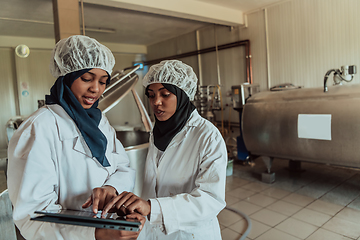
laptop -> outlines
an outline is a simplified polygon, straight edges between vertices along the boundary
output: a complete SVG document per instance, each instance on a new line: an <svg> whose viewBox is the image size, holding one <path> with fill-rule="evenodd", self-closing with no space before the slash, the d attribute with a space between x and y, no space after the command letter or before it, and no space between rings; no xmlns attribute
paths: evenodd
<svg viewBox="0 0 360 240"><path fill-rule="evenodd" d="M131 231L138 232L141 224L139 221L131 219L126 219L122 216L119 216L115 213L109 213L102 219L100 210L96 215L92 212L88 211L68 210L56 210L54 211L34 211L38 215L30 219L36 221L50 222L64 224L76 225L90 227L111 229L116 230Z"/></svg>

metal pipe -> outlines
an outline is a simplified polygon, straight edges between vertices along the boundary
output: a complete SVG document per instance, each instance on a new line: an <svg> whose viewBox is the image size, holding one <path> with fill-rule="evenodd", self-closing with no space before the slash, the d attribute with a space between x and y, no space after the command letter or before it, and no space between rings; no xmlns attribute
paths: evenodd
<svg viewBox="0 0 360 240"><path fill-rule="evenodd" d="M197 54L198 58L198 62L199 78L199 85L203 85L203 82L202 67L201 54ZM196 31L196 35L197 51L201 50L200 49L200 41L199 30Z"/></svg>
<svg viewBox="0 0 360 240"><path fill-rule="evenodd" d="M269 40L268 31L267 10L265 7L264 12L265 26L265 30L266 48L266 57L267 71L268 89L272 88L271 87L270 67L270 63L269 48Z"/></svg>
<svg viewBox="0 0 360 240"><path fill-rule="evenodd" d="M332 69L328 71L327 71L324 77L324 92L328 92L327 81L328 78L332 71L333 72L334 71L335 73L336 69Z"/></svg>
<svg viewBox="0 0 360 240"><path fill-rule="evenodd" d="M103 93L103 94L110 90L111 89L116 85L125 79L133 73L140 68L140 65L136 65L136 66L129 67L122 70L121 73L118 73L112 77L110 81L117 77L120 74L127 70L133 69L131 71L124 75L119 79L114 82L112 82L108 85Z"/></svg>
<svg viewBox="0 0 360 240"><path fill-rule="evenodd" d="M85 37L85 32L84 17L84 13L83 0L81 0L81 7L82 21L82 32Z"/></svg>
<svg viewBox="0 0 360 240"><path fill-rule="evenodd" d="M203 49L189 52L181 54L169 56L157 59L146 61L143 62L144 66L147 65L152 65L160 62L163 60L178 59L207 53L216 51L216 47L211 47L209 48ZM226 44L220 45L217 47L218 51L241 46L245 46L247 55L250 56L250 41L248 40L241 40L243 41L238 41ZM252 82L252 68L251 61L247 61L247 66L246 64L247 72L247 80L249 83ZM251 79L250 81L250 77L251 75Z"/></svg>
<svg viewBox="0 0 360 240"><path fill-rule="evenodd" d="M221 85L220 68L219 63L218 45L217 40L216 27L217 26L214 26L214 30L215 46L216 57L217 69L218 85Z"/></svg>
<svg viewBox="0 0 360 240"><path fill-rule="evenodd" d="M139 96L133 87L132 90L131 89L134 98L139 110L141 115L141 119L144 125L146 132L150 132L151 131L153 127L149 116Z"/></svg>
<svg viewBox="0 0 360 240"><path fill-rule="evenodd" d="M214 47L210 47L204 49L193 51L181 54L169 56L157 59L146 61L144 61L143 65L152 65L161 62L162 60L166 60L183 58L193 56L198 54L202 54L216 51L216 48ZM249 43L249 40L241 40L243 41L239 41L221 45L218 46L218 50L223 50L235 47L246 45Z"/></svg>

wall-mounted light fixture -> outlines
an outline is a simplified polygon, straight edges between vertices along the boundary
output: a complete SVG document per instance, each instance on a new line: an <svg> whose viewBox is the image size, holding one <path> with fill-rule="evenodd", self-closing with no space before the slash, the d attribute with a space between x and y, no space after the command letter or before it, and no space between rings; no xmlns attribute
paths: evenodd
<svg viewBox="0 0 360 240"><path fill-rule="evenodd" d="M25 58L29 56L30 52L30 50L28 46L24 44L22 44L18 45L15 49L15 51L16 55L22 58Z"/></svg>

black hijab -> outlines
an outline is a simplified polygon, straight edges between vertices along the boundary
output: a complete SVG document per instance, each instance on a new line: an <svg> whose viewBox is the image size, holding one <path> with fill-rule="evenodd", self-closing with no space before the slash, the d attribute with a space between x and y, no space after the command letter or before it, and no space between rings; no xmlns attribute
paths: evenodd
<svg viewBox="0 0 360 240"><path fill-rule="evenodd" d="M155 117L155 125L153 129L154 143L157 148L162 151L166 151L165 150L175 135L182 130L190 116L193 111L194 111L195 107L190 101L188 96L183 90L172 84L162 83L163 86L177 97L177 105L175 113L166 121L160 121ZM145 93L149 98L148 90L149 85L146 89Z"/></svg>
<svg viewBox="0 0 360 240"><path fill-rule="evenodd" d="M102 166L107 167L110 165L105 155L107 144L107 139L98 127L102 116L101 110L97 108L98 104L98 100L88 109L84 109L72 92L70 88L74 81L84 74L92 69L91 68L69 73L64 76L59 77L51 88L50 91L50 95L45 95L47 105L56 104L60 105L74 121L85 140L92 154ZM106 83L110 83L110 75Z"/></svg>

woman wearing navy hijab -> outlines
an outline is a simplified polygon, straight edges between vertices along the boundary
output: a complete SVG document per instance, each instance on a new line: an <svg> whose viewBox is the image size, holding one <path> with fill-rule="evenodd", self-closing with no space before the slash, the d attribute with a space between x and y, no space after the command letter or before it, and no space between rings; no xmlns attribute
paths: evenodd
<svg viewBox="0 0 360 240"><path fill-rule="evenodd" d="M50 95L46 95L46 105L35 112L23 122L10 141L8 151L9 162L8 173L8 189L10 198L14 207L13 218L22 235L27 239L132 239L137 237L138 233L50 223L34 221L29 221L35 211L67 209L79 210L90 207L95 213L103 208L108 201L124 191L133 191L135 179L135 171L129 167L129 160L122 145L116 138L116 132L110 125L107 119L97 107L99 99L110 80L110 75L115 62L114 57L109 49L95 40L86 36L76 35L59 41L53 50L50 66L50 71L57 80L50 90ZM144 223L145 219L139 214L131 214L127 218L136 218Z"/></svg>

